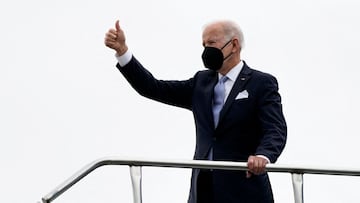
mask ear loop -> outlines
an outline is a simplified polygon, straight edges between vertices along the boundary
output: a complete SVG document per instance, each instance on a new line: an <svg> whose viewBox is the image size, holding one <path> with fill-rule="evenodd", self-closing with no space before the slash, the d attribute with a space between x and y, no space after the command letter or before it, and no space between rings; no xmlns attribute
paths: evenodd
<svg viewBox="0 0 360 203"><path fill-rule="evenodd" d="M222 50L231 42L232 42L233 39L231 39L220 49ZM225 57L224 57L223 61L224 61L228 58L234 53L232 51L230 54Z"/></svg>
<svg viewBox="0 0 360 203"><path fill-rule="evenodd" d="M233 39L230 39L229 41L225 43L225 44L221 49L221 50L225 48Z"/></svg>

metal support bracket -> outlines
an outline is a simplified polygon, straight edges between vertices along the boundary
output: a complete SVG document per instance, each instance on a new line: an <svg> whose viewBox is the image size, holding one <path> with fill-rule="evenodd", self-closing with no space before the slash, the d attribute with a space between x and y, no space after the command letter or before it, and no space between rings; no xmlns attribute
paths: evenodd
<svg viewBox="0 0 360 203"><path fill-rule="evenodd" d="M133 192L133 197L134 203L142 203L142 167L140 166L130 166L130 172L132 184Z"/></svg>
<svg viewBox="0 0 360 203"><path fill-rule="evenodd" d="M294 195L294 202L297 203L304 203L303 186L303 174L293 173L292 174L292 180Z"/></svg>

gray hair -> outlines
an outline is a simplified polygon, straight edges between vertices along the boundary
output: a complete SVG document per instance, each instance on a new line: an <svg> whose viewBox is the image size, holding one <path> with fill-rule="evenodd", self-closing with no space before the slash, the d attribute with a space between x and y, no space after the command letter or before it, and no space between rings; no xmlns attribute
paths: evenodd
<svg viewBox="0 0 360 203"><path fill-rule="evenodd" d="M219 20L207 24L203 27L205 28L212 24L215 24L220 23L223 27L225 35L225 40L227 41L234 37L237 37L242 50L244 46L244 36L242 31L239 25L233 21L229 20Z"/></svg>
<svg viewBox="0 0 360 203"><path fill-rule="evenodd" d="M244 44L244 36L242 31L239 25L236 23L232 21L224 21L224 27L225 37L229 40L234 37L237 37L239 41L241 48L243 48Z"/></svg>

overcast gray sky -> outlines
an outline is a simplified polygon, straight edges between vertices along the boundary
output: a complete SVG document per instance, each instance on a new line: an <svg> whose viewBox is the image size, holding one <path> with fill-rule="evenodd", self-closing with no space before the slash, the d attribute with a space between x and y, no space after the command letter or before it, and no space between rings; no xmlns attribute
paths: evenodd
<svg viewBox="0 0 360 203"><path fill-rule="evenodd" d="M277 76L283 101L284 112L288 125L288 143L278 163L325 167L360 168L358 156L360 101L359 90L360 2L355 0L310 0L294 1L282 0L266 1L242 0L171 1L161 0L147 1L143 0L121 1L106 0L98 1L75 1L15 0L0 2L0 55L0 157L2 161L0 172L0 202L20 203L37 201L59 184L89 162L104 156L117 156L170 159L191 159L194 151L195 133L191 112L157 103L141 97L130 87L115 67L114 52L103 45L104 34L119 19L127 37L127 42L134 55L159 79L187 79L203 68L201 60L201 34L203 25L214 19L230 19L239 23L245 35L245 48L241 56L251 67ZM128 167L106 167L97 171L54 202L131 202L131 191ZM186 202L190 180L190 170L174 169L144 168L144 202ZM360 178L305 175L305 202L359 202ZM293 202L290 174L270 174L276 202L281 203Z"/></svg>

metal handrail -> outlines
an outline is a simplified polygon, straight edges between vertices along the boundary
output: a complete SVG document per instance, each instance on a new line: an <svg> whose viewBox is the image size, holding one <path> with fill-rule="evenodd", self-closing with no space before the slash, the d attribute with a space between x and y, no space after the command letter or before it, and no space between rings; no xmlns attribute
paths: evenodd
<svg viewBox="0 0 360 203"><path fill-rule="evenodd" d="M218 161L196 160L162 160L140 159L134 159L114 157L105 157L92 162L83 168L61 184L41 199L43 203L50 203L67 190L97 168L107 165L126 165L130 166L130 171L133 189L134 203L142 203L141 190L141 170L142 166L155 167L190 168L207 169L234 170L238 170L247 171L247 163L243 162ZM291 173L293 186L295 203L303 203L303 174L314 174L333 175L356 176L360 176L360 169L351 169L339 168L333 169L314 167L293 166L273 164L267 164L266 169L269 172Z"/></svg>

